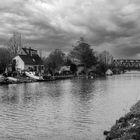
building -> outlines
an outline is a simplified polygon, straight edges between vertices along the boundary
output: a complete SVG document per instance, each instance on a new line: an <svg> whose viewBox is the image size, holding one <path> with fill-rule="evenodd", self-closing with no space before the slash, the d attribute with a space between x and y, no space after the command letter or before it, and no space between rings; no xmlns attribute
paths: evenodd
<svg viewBox="0 0 140 140"><path fill-rule="evenodd" d="M20 71L20 72L24 70L29 71L34 71L38 73L43 73L44 71L44 67L43 62L39 55L38 56L37 50L30 48L22 48L18 56L16 56L13 60L13 62L15 66L15 70Z"/></svg>
<svg viewBox="0 0 140 140"><path fill-rule="evenodd" d="M71 71L70 70L70 66L61 66L59 70L59 74L63 74L61 73L65 74L69 74Z"/></svg>

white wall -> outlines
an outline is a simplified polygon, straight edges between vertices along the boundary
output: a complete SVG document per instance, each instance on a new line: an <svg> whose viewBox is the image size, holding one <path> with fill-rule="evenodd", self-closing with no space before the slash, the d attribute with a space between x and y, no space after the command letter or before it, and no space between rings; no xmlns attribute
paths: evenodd
<svg viewBox="0 0 140 140"><path fill-rule="evenodd" d="M17 69L24 70L25 66L23 60L18 56L17 56L13 59L16 60L16 71Z"/></svg>
<svg viewBox="0 0 140 140"><path fill-rule="evenodd" d="M34 66L30 65L25 65L25 70L29 70L29 67L34 69Z"/></svg>

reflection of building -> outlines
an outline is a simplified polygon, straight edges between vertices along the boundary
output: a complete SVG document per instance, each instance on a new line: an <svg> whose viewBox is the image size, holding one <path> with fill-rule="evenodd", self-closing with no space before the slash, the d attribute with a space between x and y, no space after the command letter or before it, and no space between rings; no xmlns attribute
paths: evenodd
<svg viewBox="0 0 140 140"><path fill-rule="evenodd" d="M19 71L25 70L34 71L39 72L37 73L42 73L44 70L43 62L42 61L37 52L38 51L30 48L22 48L18 56L16 56L13 60L13 61L15 64L15 69Z"/></svg>

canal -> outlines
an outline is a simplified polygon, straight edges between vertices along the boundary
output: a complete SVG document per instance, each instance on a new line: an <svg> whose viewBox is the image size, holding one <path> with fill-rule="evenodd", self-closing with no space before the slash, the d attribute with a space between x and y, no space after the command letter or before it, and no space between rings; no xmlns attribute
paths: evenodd
<svg viewBox="0 0 140 140"><path fill-rule="evenodd" d="M115 123L116 119L117 119L129 111L129 109L136 101L140 99L140 73L129 73L121 75L117 75L105 78L100 78L95 80L83 79L76 79L56 81L40 83L30 83L26 84L10 85L0 86L0 140L66 140L104 140L103 131L105 130L109 130L111 126Z"/></svg>

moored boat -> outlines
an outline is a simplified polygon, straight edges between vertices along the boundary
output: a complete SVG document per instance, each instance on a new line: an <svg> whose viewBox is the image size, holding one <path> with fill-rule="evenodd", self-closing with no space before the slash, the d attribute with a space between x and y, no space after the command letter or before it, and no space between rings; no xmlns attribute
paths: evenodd
<svg viewBox="0 0 140 140"><path fill-rule="evenodd" d="M26 76L36 80L42 80L44 79L40 77L35 75L31 72L25 72L25 74Z"/></svg>
<svg viewBox="0 0 140 140"><path fill-rule="evenodd" d="M18 82L18 79L13 77L7 77L7 80L13 82Z"/></svg>

